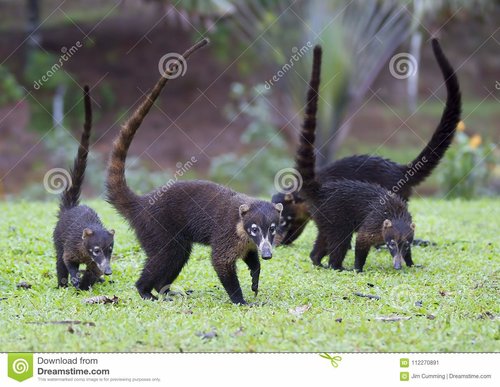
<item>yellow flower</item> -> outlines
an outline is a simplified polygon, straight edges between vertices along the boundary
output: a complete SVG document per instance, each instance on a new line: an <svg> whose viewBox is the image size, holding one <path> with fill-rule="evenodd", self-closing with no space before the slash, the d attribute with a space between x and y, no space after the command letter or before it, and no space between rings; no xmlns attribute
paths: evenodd
<svg viewBox="0 0 500 387"><path fill-rule="evenodd" d="M459 123L457 125L456 130L460 132L464 132L466 128L465 123L463 121L459 121Z"/></svg>
<svg viewBox="0 0 500 387"><path fill-rule="evenodd" d="M482 139L480 135L476 134L471 137L469 141L469 145L472 149L476 149L481 145L482 141Z"/></svg>

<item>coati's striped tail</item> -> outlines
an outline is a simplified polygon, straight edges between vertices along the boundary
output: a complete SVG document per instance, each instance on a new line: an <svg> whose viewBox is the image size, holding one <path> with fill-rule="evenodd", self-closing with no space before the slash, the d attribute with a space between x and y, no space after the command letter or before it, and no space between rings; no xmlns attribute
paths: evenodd
<svg viewBox="0 0 500 387"><path fill-rule="evenodd" d="M70 172L71 181L67 188L62 192L60 202L60 212L78 206L81 192L81 188L84 178L87 162L90 135L92 124L92 114L91 103L88 86L84 86L84 100L85 120L79 146L73 167Z"/></svg>
<svg viewBox="0 0 500 387"><path fill-rule="evenodd" d="M302 178L303 182L302 191L307 196L317 190L320 185L315 176L315 152L314 148L316 124L316 119L320 78L322 51L321 46L317 45L314 48L312 72L307 95L307 100L305 110L305 114L301 132L299 145L296 157L296 167Z"/></svg>
<svg viewBox="0 0 500 387"><path fill-rule="evenodd" d="M447 98L445 107L440 122L435 131L431 139L426 146L416 158L407 166L405 166L405 175L407 179L407 184L414 186L418 185L428 177L440 161L453 140L457 125L460 121L461 111L461 95L457 78L455 72L443 52L437 39L433 39L432 42L433 51L442 73L446 85L447 93Z"/></svg>
<svg viewBox="0 0 500 387"><path fill-rule="evenodd" d="M125 176L125 163L128 150L135 134L143 120L150 110L169 78L162 75L146 98L122 127L114 143L107 169L107 177L106 181L107 195L107 201L115 207L123 216L127 217L134 216L140 205L140 196L137 195L128 187ZM182 56L184 60L188 59L190 55L207 44L209 39L204 39L199 42L187 50ZM175 70L171 68L166 70L174 72Z"/></svg>

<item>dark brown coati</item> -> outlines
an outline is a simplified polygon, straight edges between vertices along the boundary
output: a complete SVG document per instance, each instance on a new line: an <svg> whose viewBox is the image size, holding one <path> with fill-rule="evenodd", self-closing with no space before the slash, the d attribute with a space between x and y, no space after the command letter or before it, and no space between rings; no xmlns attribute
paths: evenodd
<svg viewBox="0 0 500 387"><path fill-rule="evenodd" d="M354 180L359 180L378 184L403 198L403 200L408 201L414 188L426 179L438 165L452 141L454 136L456 127L460 120L461 110L461 98L458 81L454 71L444 54L437 40L433 38L432 43L433 51L445 81L447 92L446 106L443 111L441 119L430 141L415 159L407 165L398 164L390 160L375 156L365 155L355 155L338 160L320 169L317 174L318 181L325 182L344 178ZM277 194L272 197L272 203L284 203L283 215L287 215L281 219L278 233L283 244L288 245L301 235L310 218L299 193L289 194Z"/></svg>
<svg viewBox="0 0 500 387"><path fill-rule="evenodd" d="M69 274L71 282L78 289L87 290L104 275L110 275L112 272L110 264L114 241L114 230L106 230L95 211L87 206L79 204L79 200L87 162L89 143L92 121L91 103L88 86L84 86L85 122L76 158L73 167L70 172L70 182L61 195L58 221L53 234L53 238L57 256L57 267L58 287L67 287ZM79 267L82 263L87 266L83 276L79 279Z"/></svg>
<svg viewBox="0 0 500 387"><path fill-rule="evenodd" d="M232 302L238 304L245 304L236 271L237 258L242 257L251 272L253 292L258 293L260 266L258 252L265 259L271 259L274 237L283 205L255 199L233 191L227 187L207 181L179 181L172 185L163 186L148 194L136 195L127 185L125 177L125 163L128 150L134 136L168 79L162 77L132 116L123 126L114 144L108 168L107 185L108 200L129 223L134 230L147 258L141 275L136 285L140 295L145 299L156 299L151 290L155 290L160 294L167 291L190 257L193 242L212 246L212 264ZM184 59L188 58L193 52L205 45L207 41L203 40L183 54Z"/></svg>
<svg viewBox="0 0 500 387"><path fill-rule="evenodd" d="M393 258L394 268L401 269L403 259L408 266L412 266L411 247L415 227L408 211L406 202L397 195L389 195L387 190L376 184L353 180L341 179L324 182L317 180L315 172L315 154L314 150L316 118L322 52L320 46L315 46L314 51L313 67L304 118L296 160L296 166L303 179L302 193L307 203L318 228L318 234L312 255L314 265L320 265L322 256L329 253L329 266L335 269L343 269L342 263L350 246L353 233L357 232L355 251L355 269L362 272L370 247L382 243L386 243Z"/></svg>

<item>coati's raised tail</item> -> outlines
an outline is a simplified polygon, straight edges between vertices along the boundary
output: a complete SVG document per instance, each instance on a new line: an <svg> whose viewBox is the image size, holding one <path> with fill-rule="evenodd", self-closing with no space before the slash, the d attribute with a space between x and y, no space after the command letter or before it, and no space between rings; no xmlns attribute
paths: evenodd
<svg viewBox="0 0 500 387"><path fill-rule="evenodd" d="M85 119L77 155L74 161L74 164L70 172L70 183L66 189L62 192L60 202L60 212L78 206L81 191L81 187L83 182L87 163L89 145L89 141L92 124L92 112L89 92L89 88L86 84L84 87L84 103Z"/></svg>
<svg viewBox="0 0 500 387"><path fill-rule="evenodd" d="M108 200L129 223L147 256L141 275L136 284L137 290L143 299L156 299L154 291L161 295L167 292L189 259L194 242L212 246L212 264L232 303L245 304L236 269L236 260L241 257L250 269L252 280L252 290L257 294L259 283L260 267L259 254L264 259L270 259L272 255L272 247L282 208L281 203L276 205L235 192L224 186L208 181L195 180L177 181L173 184L166 184L147 194L137 196L127 187L124 175L126 154L135 133L166 81L160 79L151 93L122 128L115 143L108 169L107 187L108 191ZM208 42L202 41L184 54L184 58Z"/></svg>
<svg viewBox="0 0 500 387"><path fill-rule="evenodd" d="M408 211L406 202L396 195L389 195L386 189L377 184L342 178L326 182L316 178L314 148L317 105L320 77L321 48L315 46L313 68L307 99L305 117L296 158L296 165L303 178L302 192L318 229L318 235L311 256L312 263L319 266L324 255L329 254L329 267L339 270L343 269L342 263L350 246L353 233L357 233L355 249L355 270L362 271L371 246L386 243L393 259L394 268L401 269L403 261L409 266L413 265L410 246L413 239L415 226Z"/></svg>
<svg viewBox="0 0 500 387"><path fill-rule="evenodd" d="M114 230L107 230L103 225L97 213L90 207L79 204L80 194L84 178L89 148L89 143L92 121L91 103L88 86L84 86L85 119L84 126L79 146L73 167L70 173L71 183L62 194L58 219L53 235L53 239L57 257L56 266L59 287L65 287L69 284L68 275L72 285L81 290L87 290L100 279L103 274L108 276L112 273L110 263L114 241ZM80 265L85 265L86 269L82 277L79 272Z"/></svg>
<svg viewBox="0 0 500 387"><path fill-rule="evenodd" d="M418 185L428 177L439 163L452 141L458 124L460 120L461 110L461 95L458 80L454 70L444 54L437 39L433 39L432 42L433 51L442 73L445 83L447 91L447 96L446 105L441 117L441 119L431 139L426 146L416 158L406 167L405 174L407 180L406 184L413 187Z"/></svg>
<svg viewBox="0 0 500 387"><path fill-rule="evenodd" d="M318 45L314 47L312 71L307 97L304 120L303 122L299 146L296 158L296 165L303 181L302 191L306 196L316 191L320 185L316 178L315 165L316 160L314 146L315 139L316 119L320 78L322 51L321 47Z"/></svg>
<svg viewBox="0 0 500 387"><path fill-rule="evenodd" d="M447 90L447 100L440 122L427 145L410 164L400 164L390 160L371 155L354 155L337 160L316 171L315 180L323 183L335 181L341 179L347 179L375 183L395 193L406 201L411 197L414 188L429 176L439 163L453 139L456 127L460 119L461 107L461 99L458 81L454 71L441 49L438 41L434 39L432 43L434 54L443 75ZM283 213L288 216L280 220L279 234L284 244L289 244L299 237L310 218L301 200L301 196L305 196L309 186L305 184L303 189L293 195L276 195L272 198L274 203L283 203L284 207ZM314 155L308 147L314 137L310 135L311 125L303 129L303 135L301 139L301 146L306 155ZM302 171L304 178L308 178L313 170L307 160L298 160L306 171Z"/></svg>
<svg viewBox="0 0 500 387"><path fill-rule="evenodd" d="M140 197L137 195L128 187L125 176L125 163L128 150L136 132L140 126L144 118L148 113L164 87L170 78L162 75L146 98L122 127L122 129L114 142L108 167L108 174L106 182L107 192L107 201L113 204L120 213L125 216L130 216L141 210L140 201ZM208 39L203 39L187 50L181 57L186 61L194 52L208 44ZM166 69L167 76L169 71L175 72L178 69Z"/></svg>

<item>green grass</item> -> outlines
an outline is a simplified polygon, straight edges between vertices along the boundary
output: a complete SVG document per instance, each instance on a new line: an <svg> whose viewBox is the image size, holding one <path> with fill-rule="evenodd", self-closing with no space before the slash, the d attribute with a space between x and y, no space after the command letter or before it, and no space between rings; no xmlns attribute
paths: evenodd
<svg viewBox="0 0 500 387"><path fill-rule="evenodd" d="M195 291L188 296L177 296L170 302L142 301L133 287L145 258L132 233L118 215L103 202L90 202L100 213L105 224L117 229L112 281L96 285L91 292L78 292L73 289L56 289L55 262L51 236L55 220L56 205L44 203L0 203L0 299L0 347L0 351L353 351L500 351L499 258L500 199L467 202L418 199L411 202L418 237L436 242L438 246L413 248L414 261L423 266L394 271L387 251L371 251L363 274L314 268L307 256L316 233L312 224L292 248L278 248L272 261L263 261L259 295L256 299L250 289L250 275L241 263L239 277L247 301L257 302L253 307L231 305L210 264L208 247L195 248L189 263L175 283L174 288ZM119 296L119 304L86 305L83 299L97 295ZM377 316L410 316L409 320L394 322L378 321ZM73 324L72 329L65 324L40 324L62 320L78 320L96 325ZM310 309L297 316L288 311L302 305L310 305ZM379 295L380 301L355 296L354 292ZM216 338L203 339L196 333L217 331ZM29 290L15 288L21 280L33 285ZM353 267L352 250L345 260L346 267ZM421 300L422 306L414 305Z"/></svg>

